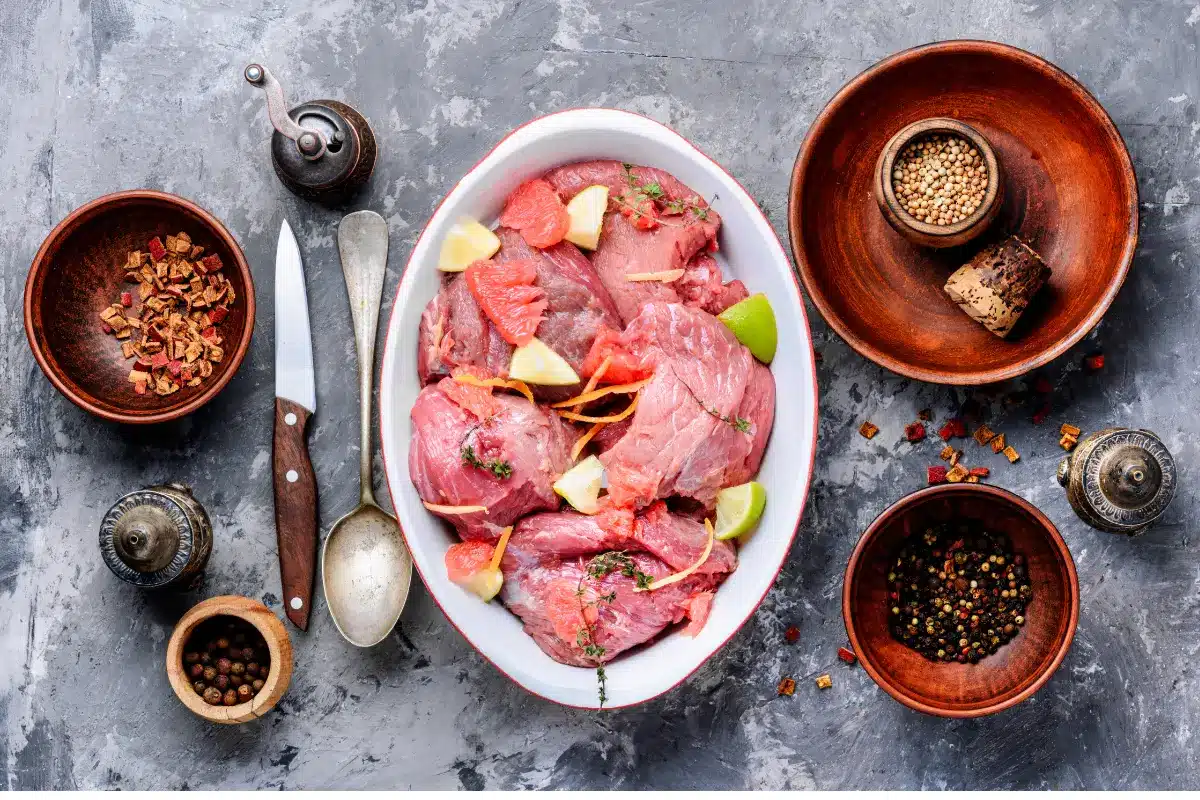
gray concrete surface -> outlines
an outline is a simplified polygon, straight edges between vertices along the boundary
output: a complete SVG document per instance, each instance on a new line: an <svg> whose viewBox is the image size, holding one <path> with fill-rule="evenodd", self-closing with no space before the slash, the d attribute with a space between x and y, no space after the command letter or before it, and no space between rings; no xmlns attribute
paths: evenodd
<svg viewBox="0 0 1200 800"><path fill-rule="evenodd" d="M6 788L396 787L541 788L1106 788L1196 787L1200 728L1200 561L1190 528L1196 511L1198 259L1200 8L1193 0L743 0L735 3L503 0L2 0L0 9L0 454L0 763ZM333 240L339 212L304 205L279 186L265 157L268 128L261 97L239 77L247 61L260 58L281 76L295 101L323 95L351 101L373 121L383 156L369 193L353 205L381 211L394 236L384 314L408 253L431 210L456 179L511 127L545 112L584 104L639 110L674 127L730 169L759 198L781 236L786 234L786 184L800 139L822 104L843 82L887 53L923 42L956 37L1000 39L1046 56L1083 81L1109 109L1134 155L1143 203L1142 245L1128 281L1107 318L1087 341L1045 371L1059 389L1053 421L1147 426L1160 432L1180 463L1182 486L1165 522L1137 541L1095 532L1075 519L1051 476L1059 454L1052 428L1031 425L1028 410L993 403L993 417L1024 453L1020 464L995 468L994 481L1033 500L1061 527L1078 563L1083 602L1076 645L1054 679L1031 702L990 720L950 722L910 713L834 656L845 637L838 604L843 567L858 533L885 505L918 486L928 457L893 443L919 407L949 414L969 393L897 379L860 358L810 316L822 352L820 450L806 517L786 568L762 607L734 640L685 685L643 708L599 715L562 709L528 695L481 661L418 587L394 635L364 653L342 643L321 605L310 634L297 636L297 675L279 710L255 725L215 729L190 716L168 691L162 662L166 638L182 610L204 596L232 592L259 597L280 610L268 470L272 387L272 258L279 218L288 216L305 250L314 316L320 410L311 442L325 527L354 505L358 458L350 322ZM20 324L25 272L41 239L70 209L106 191L157 187L196 199L226 221L245 247L258 279L260 311L252 353L226 392L191 419L153 430L131 430L94 420L57 394L34 365ZM218 535L206 586L188 596L147 596L119 583L101 564L94 533L104 510L124 491L165 479L190 482L213 515ZM1100 346L1109 366L1097 376L1079 370L1079 355ZM869 445L853 431L868 416L884 429ZM795 697L775 696L781 675L798 678ZM811 677L832 670L835 687L819 694ZM802 630L798 645L782 640L791 623Z"/></svg>

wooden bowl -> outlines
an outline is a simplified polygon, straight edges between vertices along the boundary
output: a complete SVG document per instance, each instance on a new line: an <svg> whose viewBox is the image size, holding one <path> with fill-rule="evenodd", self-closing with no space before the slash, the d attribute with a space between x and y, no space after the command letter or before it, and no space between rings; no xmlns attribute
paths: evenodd
<svg viewBox="0 0 1200 800"><path fill-rule="evenodd" d="M922 489L899 500L874 520L858 542L847 567L843 589L843 616L851 644L866 671L878 685L906 706L930 714L947 717L977 717L1005 710L1029 698L1047 682L1064 658L1072 642L1079 615L1079 593L1075 565L1064 541L1050 520L1027 501L1003 489L980 484L949 484ZM1024 556L1034 594L1026 612L1027 623L1013 640L976 664L932 662L893 638L887 625L892 603L886 575L906 536L935 524L966 519L982 521L988 529L1008 535L1016 553Z"/></svg>
<svg viewBox="0 0 1200 800"><path fill-rule="evenodd" d="M177 697L190 711L209 721L222 724L239 724L263 716L276 705L288 688L293 669L293 652L288 633L279 618L258 601L246 597L230 595L211 598L192 607L176 625L168 643L166 657L166 670L169 682ZM266 641L270 657L271 669L262 689L249 701L231 706L210 706L196 693L184 671L183 658L184 648L194 630L204 622L218 616L236 617L254 626Z"/></svg>
<svg viewBox="0 0 1200 800"><path fill-rule="evenodd" d="M134 190L105 195L77 209L55 227L37 252L27 280L24 300L25 330L36 360L54 386L76 405L106 419L126 423L157 423L179 418L199 408L227 385L245 357L254 327L255 305L252 276L242 250L227 229L208 212L184 198L151 190ZM119 341L101 330L98 313L136 285L126 282L124 266L129 251L144 250L151 237L172 235L185 230L208 254L217 253L225 266L223 271L238 297L218 329L224 341L225 357L200 386L183 388L170 396L137 395L127 378L133 362L122 357Z"/></svg>
<svg viewBox="0 0 1200 800"><path fill-rule="evenodd" d="M1002 168L990 144L983 135L970 126L953 119L942 117L920 120L899 130L885 145L877 160L874 188L877 203L886 220L899 233L913 243L927 247L940 248L960 246L976 238L990 226L1000 210L1004 185ZM970 142L983 158L988 170L988 181L982 201L973 213L959 222L946 225L935 225L916 218L901 205L895 194L891 177L897 156L912 142L933 134L950 134Z"/></svg>
<svg viewBox="0 0 1200 800"><path fill-rule="evenodd" d="M1009 46L979 41L952 41L915 48L885 59L848 83L819 114L799 151L790 186L789 226L792 249L807 294L830 326L860 354L899 374L936 383L975 385L1018 377L1066 352L1099 321L1123 283L1136 247L1138 223L1137 188L1130 157L1118 132L1098 102L1076 80L1039 57ZM951 117L975 127L993 146L1005 173L1004 198L988 238L1017 233L1042 255L1053 274L1008 338L1002 340L963 313L942 290L947 277L978 250L975 246L934 250L917 246L896 232L879 212L874 196L876 158L890 137L909 123L930 117Z"/></svg>

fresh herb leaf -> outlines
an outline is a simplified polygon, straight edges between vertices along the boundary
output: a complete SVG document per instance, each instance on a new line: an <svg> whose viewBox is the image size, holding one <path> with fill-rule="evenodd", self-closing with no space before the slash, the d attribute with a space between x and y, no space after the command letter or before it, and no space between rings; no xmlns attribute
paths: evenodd
<svg viewBox="0 0 1200 800"><path fill-rule="evenodd" d="M664 196L664 192L660 184L656 182L652 182L641 186L642 193L654 200L659 200Z"/></svg>
<svg viewBox="0 0 1200 800"><path fill-rule="evenodd" d="M512 468L509 462L497 459L486 461L480 459L475 452L473 446L464 444L461 449L461 457L464 464L489 472L501 479L511 478Z"/></svg>
<svg viewBox="0 0 1200 800"><path fill-rule="evenodd" d="M598 666L596 671L597 673L598 687L599 705L602 709L607 699L606 688L606 673L603 666Z"/></svg>

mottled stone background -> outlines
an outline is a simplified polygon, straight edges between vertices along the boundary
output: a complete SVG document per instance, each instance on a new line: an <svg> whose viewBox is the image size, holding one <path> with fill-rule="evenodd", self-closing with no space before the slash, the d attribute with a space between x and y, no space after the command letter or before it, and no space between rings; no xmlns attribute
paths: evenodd
<svg viewBox="0 0 1200 800"><path fill-rule="evenodd" d="M738 788L1143 788L1196 786L1200 727L1200 560L1194 544L1197 370L1198 132L1200 6L1193 0L740 0L736 2L527 0L2 0L0 9L0 546L0 763L7 788L359 787ZM333 237L340 214L298 202L277 183L267 159L264 100L240 78L244 64L260 58L280 75L295 102L322 95L352 102L373 122L383 154L369 193L354 206L380 210L393 233L388 302L411 246L432 209L456 179L510 128L542 113L579 105L617 106L651 115L691 139L743 181L785 237L787 180L799 142L821 105L852 75L899 48L956 36L999 39L1046 56L1083 81L1109 109L1134 154L1142 200L1142 245L1125 287L1099 329L1045 372L1058 389L1052 422L1141 425L1160 432L1180 463L1182 487L1164 523L1136 541L1090 530L1074 517L1052 477L1059 454L1052 425L1032 426L1029 410L992 402L1021 383L980 398L1023 454L1020 464L996 466L993 480L1038 504L1061 527L1078 564L1083 603L1075 646L1052 682L1033 700L991 720L950 722L910 713L834 656L845 636L838 606L844 565L859 532L887 504L920 485L930 453L898 444L902 425L924 406L947 416L969 393L899 379L856 356L810 312L822 363L819 455L806 516L786 568L761 609L734 640L687 684L643 708L603 714L569 711L528 696L474 654L418 586L394 635L365 653L343 643L321 605L310 634L297 636L297 675L278 710L259 723L233 728L210 727L184 710L167 689L162 662L166 637L182 610L206 595L244 592L280 608L268 468L272 387L272 258L280 216L290 219L305 252L314 318L319 407L312 443L325 527L354 505L358 458L351 328ZM253 349L227 391L191 419L154 430L131 430L92 419L57 394L36 368L21 328L21 299L26 270L41 239L69 210L101 193L139 186L190 196L225 220L244 246L258 279L260 310ZM95 542L99 517L122 492L165 479L189 482L215 518L216 546L205 587L189 596L150 597L120 583L102 566ZM1103 374L1083 374L1078 357L1097 347L1109 357ZM883 427L870 444L853 432L864 417ZM782 674L799 680L795 697L775 696ZM834 687L818 693L811 678L832 670ZM786 646L782 631L795 623L800 643Z"/></svg>

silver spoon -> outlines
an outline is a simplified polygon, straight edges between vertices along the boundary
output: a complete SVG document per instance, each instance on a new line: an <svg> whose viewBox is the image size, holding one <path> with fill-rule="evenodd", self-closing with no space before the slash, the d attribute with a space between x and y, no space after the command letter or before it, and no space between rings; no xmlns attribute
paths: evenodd
<svg viewBox="0 0 1200 800"><path fill-rule="evenodd" d="M397 520L377 506L372 491L371 409L375 341L388 248L388 228L382 217L371 211L357 211L344 217L338 228L338 244L354 323L359 369L361 431L360 505L336 523L323 543L321 569L323 589L332 619L344 638L353 645L367 648L383 640L393 628L405 605L411 583L412 559L404 544Z"/></svg>

